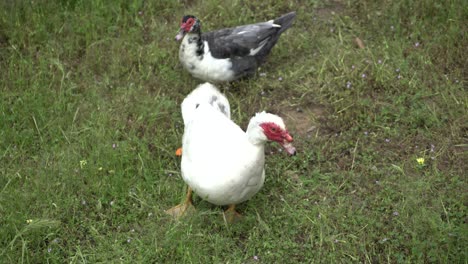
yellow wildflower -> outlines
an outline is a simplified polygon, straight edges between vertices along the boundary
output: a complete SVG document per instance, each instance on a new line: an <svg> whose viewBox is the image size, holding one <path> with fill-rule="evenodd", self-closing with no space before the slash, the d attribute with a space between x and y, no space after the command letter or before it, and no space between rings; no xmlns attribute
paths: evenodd
<svg viewBox="0 0 468 264"><path fill-rule="evenodd" d="M423 158L417 158L416 160L419 165L424 165L425 161L425 159Z"/></svg>
<svg viewBox="0 0 468 264"><path fill-rule="evenodd" d="M85 160L81 160L80 163L80 168L82 169L87 163L87 161Z"/></svg>
<svg viewBox="0 0 468 264"><path fill-rule="evenodd" d="M26 222L28 224L30 224L34 221L31 219L27 219Z"/></svg>

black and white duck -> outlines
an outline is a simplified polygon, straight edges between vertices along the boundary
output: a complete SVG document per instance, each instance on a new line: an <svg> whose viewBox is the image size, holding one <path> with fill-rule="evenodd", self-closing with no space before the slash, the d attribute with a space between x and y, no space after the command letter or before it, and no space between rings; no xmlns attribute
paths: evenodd
<svg viewBox="0 0 468 264"><path fill-rule="evenodd" d="M296 14L295 12L291 12L280 17L270 21L222 29L205 33L201 33L201 22L197 17L190 15L185 15L182 20L179 32L176 37L177 42L182 40L179 51L179 58L185 69L195 77L204 81L215 82L229 82L247 76L254 74L257 68L263 63L273 47L277 42L281 34L291 26Z"/></svg>

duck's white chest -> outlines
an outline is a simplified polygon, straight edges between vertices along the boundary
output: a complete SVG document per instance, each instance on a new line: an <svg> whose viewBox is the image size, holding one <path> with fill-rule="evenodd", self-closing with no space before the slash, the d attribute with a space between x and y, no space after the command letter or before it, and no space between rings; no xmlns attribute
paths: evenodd
<svg viewBox="0 0 468 264"><path fill-rule="evenodd" d="M232 63L230 59L218 59L213 57L210 52L208 42L204 41L203 54L197 56L197 44L199 36L195 34L187 34L183 39L179 51L179 60L187 71L191 73L194 77L205 81L216 82L230 81L234 80L234 73L232 70Z"/></svg>

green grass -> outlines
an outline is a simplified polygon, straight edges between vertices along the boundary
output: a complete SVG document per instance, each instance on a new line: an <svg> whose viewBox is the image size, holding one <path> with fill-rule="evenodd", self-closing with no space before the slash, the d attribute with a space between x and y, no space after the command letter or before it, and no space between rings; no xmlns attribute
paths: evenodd
<svg viewBox="0 0 468 264"><path fill-rule="evenodd" d="M441 1L284 1L234 1L222 3L215 1L2 1L0 9L0 263L215 263L467 263L467 214L467 78L468 66L466 58L468 7L463 0ZM199 82L183 70L178 60L178 44L173 41L181 16L190 13L201 17L205 31L270 19L291 10L298 10L294 27L285 33L256 77L223 87L232 105L234 120L244 128L255 111L267 110L283 115L294 137L299 155L289 158L274 145L267 147L266 184L256 197L238 206L244 217L240 224L226 225L222 218L222 209L195 198L197 212L178 222L163 213L183 199L185 188L180 175L179 159L173 155L184 133L179 103ZM354 41L358 36L366 47L359 49ZM425 158L424 165L418 164L416 158Z"/></svg>

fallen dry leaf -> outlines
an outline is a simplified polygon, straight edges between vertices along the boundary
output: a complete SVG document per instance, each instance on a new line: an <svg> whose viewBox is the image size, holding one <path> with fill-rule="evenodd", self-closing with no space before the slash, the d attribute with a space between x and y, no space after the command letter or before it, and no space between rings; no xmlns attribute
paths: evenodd
<svg viewBox="0 0 468 264"><path fill-rule="evenodd" d="M360 38L356 37L354 40L356 44L359 48L364 49L365 47L364 43L363 42Z"/></svg>

